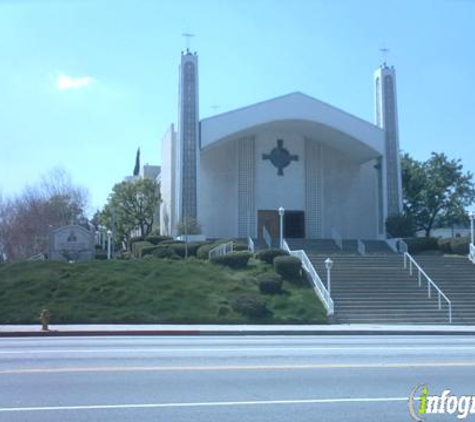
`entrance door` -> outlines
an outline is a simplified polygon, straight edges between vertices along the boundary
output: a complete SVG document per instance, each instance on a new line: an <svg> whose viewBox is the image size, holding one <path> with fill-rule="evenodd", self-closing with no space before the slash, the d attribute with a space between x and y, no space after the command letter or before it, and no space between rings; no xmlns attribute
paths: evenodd
<svg viewBox="0 0 475 422"><path fill-rule="evenodd" d="M284 215L284 238L305 238L305 230L304 211L286 211Z"/></svg>
<svg viewBox="0 0 475 422"><path fill-rule="evenodd" d="M279 233L279 216L277 211L273 210L258 210L258 238L263 238L263 227L265 226L269 232L269 233L273 239L278 239L280 234Z"/></svg>
<svg viewBox="0 0 475 422"><path fill-rule="evenodd" d="M287 211L286 209L284 216L284 238L305 238L305 230L304 211ZM277 210L258 210L258 237L262 239L262 231L264 226L268 229L269 233L273 239L279 239L280 235L280 230L279 226L280 222Z"/></svg>

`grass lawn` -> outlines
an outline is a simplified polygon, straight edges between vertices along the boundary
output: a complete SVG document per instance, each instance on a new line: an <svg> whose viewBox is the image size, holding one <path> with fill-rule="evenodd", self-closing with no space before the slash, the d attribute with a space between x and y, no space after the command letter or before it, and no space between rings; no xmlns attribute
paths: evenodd
<svg viewBox="0 0 475 422"><path fill-rule="evenodd" d="M285 281L282 295L264 295L260 293L256 279L257 274L273 271L270 265L252 259L244 270L233 270L196 259L176 260L150 258L133 260L97 261L71 264L53 261L39 262L22 262L0 265L0 324L29 323L39 323L38 318L42 308L48 308L52 315L51 323L247 323L327 323L325 311L309 284L296 285ZM269 311L265 317L249 317L236 312L231 305L236 297L243 294L254 295L265 299Z"/></svg>

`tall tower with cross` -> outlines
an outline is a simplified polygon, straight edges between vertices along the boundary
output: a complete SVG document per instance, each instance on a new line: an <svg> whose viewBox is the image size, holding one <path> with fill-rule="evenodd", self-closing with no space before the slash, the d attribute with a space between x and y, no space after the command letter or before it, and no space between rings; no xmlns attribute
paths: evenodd
<svg viewBox="0 0 475 422"><path fill-rule="evenodd" d="M188 224L192 220L197 221L197 194L199 159L199 102L198 79L198 56L187 48L181 55L181 62L179 68L179 93L178 116L178 162L179 179L176 187L178 192L179 204L178 216L179 220L182 224ZM184 34L187 38L192 34Z"/></svg>
<svg viewBox="0 0 475 422"><path fill-rule="evenodd" d="M382 175L383 183L386 188L386 195L383 199L386 217L402 212L402 192L401 169L399 147L398 117L397 108L396 81L396 74L393 66L388 67L385 59L383 63L374 73L375 93L375 124L385 130L385 156L382 162ZM382 49L383 54L386 55L388 51L387 49Z"/></svg>

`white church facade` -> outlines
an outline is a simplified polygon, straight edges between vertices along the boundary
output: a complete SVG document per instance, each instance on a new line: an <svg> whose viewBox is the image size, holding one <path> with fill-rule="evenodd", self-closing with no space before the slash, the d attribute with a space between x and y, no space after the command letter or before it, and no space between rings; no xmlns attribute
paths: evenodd
<svg viewBox="0 0 475 422"><path fill-rule="evenodd" d="M278 207L284 207L284 238L331 238L338 235L345 239L385 239L385 221L388 216L401 211L402 201L397 114L395 71L384 64L375 73L375 125L299 92L293 93L204 119L199 118L198 58L196 53L182 52L180 68L179 113L177 126L171 125L162 140L161 196L161 234L176 235L178 223L194 220L198 222L204 235L209 238L230 238L261 237L264 225L274 238L279 236L279 224Z"/></svg>

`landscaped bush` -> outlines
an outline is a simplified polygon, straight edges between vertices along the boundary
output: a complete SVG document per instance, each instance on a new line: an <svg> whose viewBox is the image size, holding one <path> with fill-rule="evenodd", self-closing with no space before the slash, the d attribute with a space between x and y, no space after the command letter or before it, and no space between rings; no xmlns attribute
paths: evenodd
<svg viewBox="0 0 475 422"><path fill-rule="evenodd" d="M448 238L439 238L438 241L438 246L441 251L448 254L452 253L451 243L452 239Z"/></svg>
<svg viewBox="0 0 475 422"><path fill-rule="evenodd" d="M273 274L265 273L258 277L259 288L261 293L268 294L278 294L282 293L282 289L283 281L281 277L277 274Z"/></svg>
<svg viewBox="0 0 475 422"><path fill-rule="evenodd" d="M268 250L263 250L258 252L256 255L257 258L269 264L273 264L274 260L275 257L284 256L288 256L287 252L281 249L266 249Z"/></svg>
<svg viewBox="0 0 475 422"><path fill-rule="evenodd" d="M215 264L222 265L235 269L242 268L246 267L251 256L250 252L241 251L229 253L225 255L212 258L211 262Z"/></svg>
<svg viewBox="0 0 475 422"><path fill-rule="evenodd" d="M469 252L469 247L470 241L468 237L465 237L461 238L455 238L451 239L451 241L450 245L453 253L459 255L467 255Z"/></svg>
<svg viewBox="0 0 475 422"><path fill-rule="evenodd" d="M153 254L153 256L157 258L165 258L176 259L180 259L180 256L176 254L176 252L171 248L166 245L159 245L154 249Z"/></svg>
<svg viewBox="0 0 475 422"><path fill-rule="evenodd" d="M202 259L207 260L209 257L209 253L211 250L212 249L218 245L212 244L205 244L207 245L200 246L197 251L196 255L198 259Z"/></svg>
<svg viewBox="0 0 475 422"><path fill-rule="evenodd" d="M253 295L248 294L244 294L236 297L231 303L232 308L243 315L253 318L258 318L266 316L268 312L265 299L261 297Z"/></svg>
<svg viewBox="0 0 475 422"><path fill-rule="evenodd" d="M408 238L404 240L408 246L409 253L416 253L431 250L438 250L438 244L436 238L428 237L430 238L424 237L419 238Z"/></svg>
<svg viewBox="0 0 475 422"><path fill-rule="evenodd" d="M386 223L386 230L390 238L397 238L414 236L415 232L415 228L414 223L411 217L405 215L399 214L392 214L387 218Z"/></svg>
<svg viewBox="0 0 475 422"><path fill-rule="evenodd" d="M302 269L301 271L302 265L300 259L296 257L290 256L277 256L274 260L274 267L275 271L285 279L291 280L300 279L301 277Z"/></svg>
<svg viewBox="0 0 475 422"><path fill-rule="evenodd" d="M156 245L150 245L152 246L148 246L142 247L140 253L141 253L140 257L142 258L149 255L153 255L154 250L159 246Z"/></svg>
<svg viewBox="0 0 475 422"><path fill-rule="evenodd" d="M100 260L106 260L107 258L107 253L105 252L96 252L95 255L95 259Z"/></svg>
<svg viewBox="0 0 475 422"><path fill-rule="evenodd" d="M173 238L169 236L154 235L150 235L145 238L145 240L153 244L153 245L157 245L163 242L164 241L173 240Z"/></svg>
<svg viewBox="0 0 475 422"><path fill-rule="evenodd" d="M151 242L143 241L137 241L132 244L132 253L135 258L141 258L142 256L142 249L144 248L151 247L155 246L150 243Z"/></svg>
<svg viewBox="0 0 475 422"><path fill-rule="evenodd" d="M186 242L180 240L171 238L171 239L164 240L160 242L160 245L179 244L184 243Z"/></svg>
<svg viewBox="0 0 475 422"><path fill-rule="evenodd" d="M141 242L145 240L146 239L142 236L136 236L138 237L134 237L129 240L129 244L131 249L132 250L134 243L139 242Z"/></svg>
<svg viewBox="0 0 475 422"><path fill-rule="evenodd" d="M248 251L248 246L241 243L234 243L233 246L233 251Z"/></svg>

